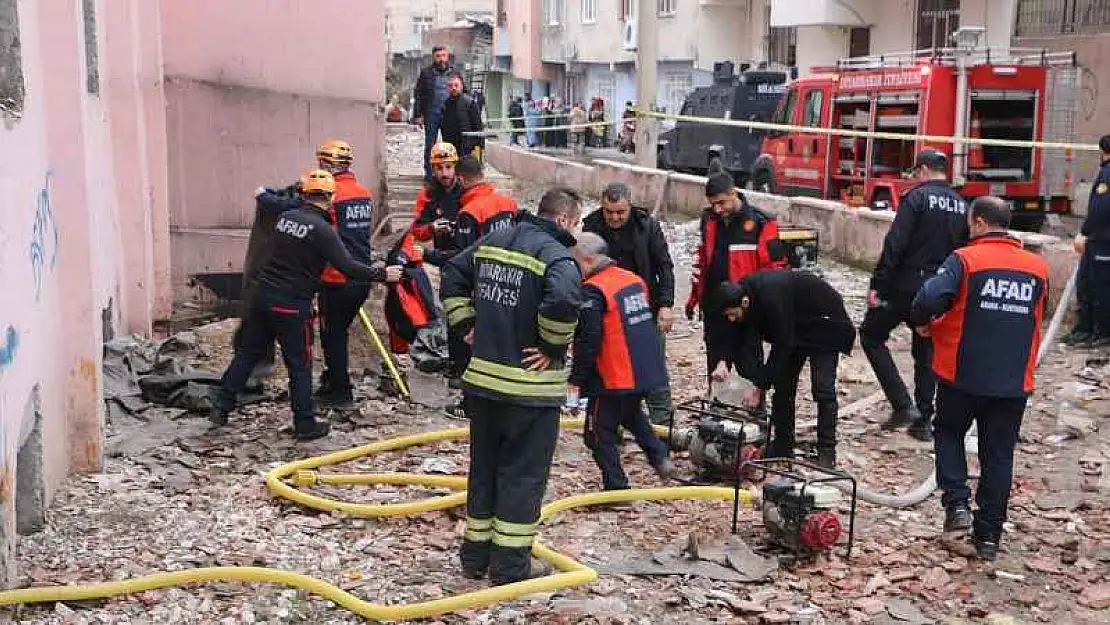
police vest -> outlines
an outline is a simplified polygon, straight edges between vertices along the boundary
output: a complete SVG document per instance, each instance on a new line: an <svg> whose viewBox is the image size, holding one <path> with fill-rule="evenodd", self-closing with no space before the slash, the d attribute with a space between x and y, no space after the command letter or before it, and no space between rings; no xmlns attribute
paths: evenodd
<svg viewBox="0 0 1110 625"><path fill-rule="evenodd" d="M522 363L524 349L539 346L541 341L552 345L567 346L572 342L577 321L577 298L563 315L554 319L539 312L545 295L545 275L554 263L569 263L577 275L577 268L567 247L558 241L539 219L526 215L516 227L492 233L480 241L474 253L472 311L463 299L449 298L444 300L449 322L453 327L461 315L474 315L472 358L462 378L465 391L492 399L533 406L559 406L563 401L568 373L560 362L545 371L529 371Z"/></svg>
<svg viewBox="0 0 1110 625"><path fill-rule="evenodd" d="M335 175L336 189L332 205L333 220L341 240L354 259L367 265L373 261L370 240L373 211L373 197L370 191L358 183L354 175L349 172L342 172ZM326 284L337 285L347 284L347 277L330 265L323 272L321 278Z"/></svg>
<svg viewBox="0 0 1110 625"><path fill-rule="evenodd" d="M972 240L967 246L954 252L962 263L963 275L959 290L950 310L931 325L931 332L934 348L933 369L937 376L949 384L970 394L992 397L1020 397L1032 392L1034 385L1034 370L1040 338L1040 329L1047 289L1048 267L1041 257L1022 249L1019 240L1004 236L988 236Z"/></svg>
<svg viewBox="0 0 1110 625"><path fill-rule="evenodd" d="M661 340L654 326L654 319L645 283L639 276L616 265L609 265L584 280L583 285L598 289L605 298L605 308L602 314L602 340L597 359L597 369L603 393L645 393L667 384L667 374Z"/></svg>

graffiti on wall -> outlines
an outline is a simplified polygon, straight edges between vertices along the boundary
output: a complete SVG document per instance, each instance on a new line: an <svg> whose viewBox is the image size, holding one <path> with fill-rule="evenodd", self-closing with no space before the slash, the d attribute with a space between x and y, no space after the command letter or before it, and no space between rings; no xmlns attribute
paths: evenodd
<svg viewBox="0 0 1110 625"><path fill-rule="evenodd" d="M10 367L15 360L15 356L19 346L19 333L15 328L9 325L0 337L0 373Z"/></svg>
<svg viewBox="0 0 1110 625"><path fill-rule="evenodd" d="M43 188L39 192L36 197L36 204L35 215L30 246L30 258L35 290L36 302L41 299L43 279L48 271L52 271L56 264L58 248L58 232L52 211L51 198L51 180L53 175L52 171L47 171Z"/></svg>

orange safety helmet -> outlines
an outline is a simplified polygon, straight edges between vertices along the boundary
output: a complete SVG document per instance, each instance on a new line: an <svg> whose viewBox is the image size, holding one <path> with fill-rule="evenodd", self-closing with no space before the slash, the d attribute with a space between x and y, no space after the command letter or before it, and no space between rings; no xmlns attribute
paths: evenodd
<svg viewBox="0 0 1110 625"><path fill-rule="evenodd" d="M329 172L317 169L306 173L301 179L301 192L307 195L314 194L321 194L334 195L336 188L334 177Z"/></svg>
<svg viewBox="0 0 1110 625"><path fill-rule="evenodd" d="M458 152L453 144L446 142L439 142L432 146L430 153L430 165L450 162L456 164L459 160Z"/></svg>
<svg viewBox="0 0 1110 625"><path fill-rule="evenodd" d="M347 166L351 164L353 160L353 152L351 147L347 142L333 139L325 141L319 145L316 154L318 160L332 165L343 166Z"/></svg>

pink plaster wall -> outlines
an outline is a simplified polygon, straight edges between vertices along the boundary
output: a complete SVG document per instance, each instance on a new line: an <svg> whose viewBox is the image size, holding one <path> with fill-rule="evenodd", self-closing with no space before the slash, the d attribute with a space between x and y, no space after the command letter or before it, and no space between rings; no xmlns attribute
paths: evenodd
<svg viewBox="0 0 1110 625"><path fill-rule="evenodd" d="M350 141L355 153L354 170L366 187L382 188L384 126L382 113L385 67L384 8L381 2L347 2L340 0L240 0L232 4L221 0L161 1L164 42L172 280L176 301L196 299L194 275L240 272L246 244L240 231L250 226L254 209L253 190L260 185L284 186L315 164L314 150L320 141L335 137Z"/></svg>
<svg viewBox="0 0 1110 625"><path fill-rule="evenodd" d="M507 21L507 28L512 59L512 74L518 78L534 80L544 80L548 79L543 66L541 57L542 5L541 0L514 0L506 3ZM576 5L567 10L577 10Z"/></svg>

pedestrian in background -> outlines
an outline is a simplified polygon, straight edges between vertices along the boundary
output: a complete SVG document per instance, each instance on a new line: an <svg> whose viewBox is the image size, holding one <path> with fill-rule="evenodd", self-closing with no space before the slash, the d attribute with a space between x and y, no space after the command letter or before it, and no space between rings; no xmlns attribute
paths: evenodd
<svg viewBox="0 0 1110 625"><path fill-rule="evenodd" d="M1110 134L1100 138L1101 165L1100 170L1093 183L1089 199L1087 215L1073 245L1076 251L1082 255L1077 279L1079 315L1076 327L1065 339L1066 343L1089 347L1102 347L1110 344Z"/></svg>
<svg viewBox="0 0 1110 625"><path fill-rule="evenodd" d="M449 97L447 81L453 70L449 62L449 50L444 46L435 46L432 50L433 63L422 69L418 77L414 90L413 123L424 128L425 132L424 159L424 175L426 180L430 180L433 174L429 158L432 147L437 142L443 107Z"/></svg>

